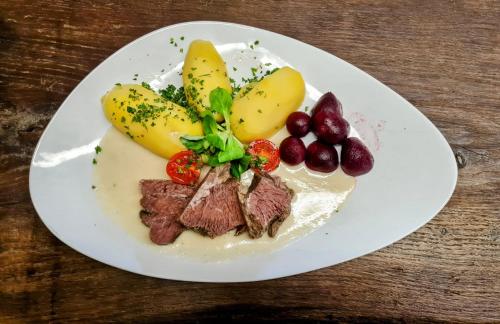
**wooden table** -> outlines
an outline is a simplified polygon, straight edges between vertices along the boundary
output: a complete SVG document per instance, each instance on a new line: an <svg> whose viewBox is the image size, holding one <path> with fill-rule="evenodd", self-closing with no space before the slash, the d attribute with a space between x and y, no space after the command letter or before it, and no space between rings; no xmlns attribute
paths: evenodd
<svg viewBox="0 0 500 324"><path fill-rule="evenodd" d="M493 1L265 1L151 1L141 2L99 1L95 2L2 0L0 7L0 322L21 321L115 320L124 321L212 321L234 319L250 322L255 320L352 321L441 321L500 322L500 1ZM380 251L337 266L278 280L239 284L203 284L152 279L112 268L77 253L56 239L41 222L31 203L28 188L29 163L34 148L44 128L63 100L85 75L110 54L141 35L163 26L190 20L223 20L257 26L293 37L333 53L366 71L404 96L434 122L451 144L460 167L457 188L450 202L431 222L406 238Z"/></svg>

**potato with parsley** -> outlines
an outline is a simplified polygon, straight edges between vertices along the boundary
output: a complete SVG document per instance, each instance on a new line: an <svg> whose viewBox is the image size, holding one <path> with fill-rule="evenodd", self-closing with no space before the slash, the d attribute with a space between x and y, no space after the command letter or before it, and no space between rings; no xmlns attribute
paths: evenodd
<svg viewBox="0 0 500 324"><path fill-rule="evenodd" d="M183 83L187 100L190 106L195 107L201 113L207 109L210 105L209 96L211 91L218 87L226 90L230 92L232 91L231 85L229 80L225 63L211 42L202 40L196 40L191 43L185 58L183 69ZM221 114L216 114L216 120L220 122L222 118Z"/></svg>
<svg viewBox="0 0 500 324"><path fill-rule="evenodd" d="M238 139L244 143L248 143L255 140L268 138L274 134L283 127L289 114L298 109L302 103L305 95L305 84L301 74L297 71L289 67L283 67L258 82L250 84L241 89L235 99L232 107L231 122L231 127L233 132Z"/></svg>
<svg viewBox="0 0 500 324"><path fill-rule="evenodd" d="M195 136L203 134L201 123L198 121L193 122L187 114L186 109L172 102L166 100L153 91L143 86L134 84L122 85L118 84L103 96L102 101L103 108L106 118L121 132L127 135L135 141L156 154L168 159L173 155L185 149L178 138L183 135L193 135Z"/></svg>

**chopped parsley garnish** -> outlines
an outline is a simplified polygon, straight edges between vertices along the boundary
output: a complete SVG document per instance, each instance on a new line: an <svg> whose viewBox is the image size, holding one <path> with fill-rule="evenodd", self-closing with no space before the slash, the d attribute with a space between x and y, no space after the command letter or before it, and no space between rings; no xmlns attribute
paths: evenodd
<svg viewBox="0 0 500 324"><path fill-rule="evenodd" d="M237 71L237 68L233 66L232 70L233 68L233 71Z"/></svg>
<svg viewBox="0 0 500 324"><path fill-rule="evenodd" d="M196 109L188 104L184 87L177 88L171 84L166 88L159 91L161 96L165 99L169 101L173 102L184 108L185 108L186 113L190 119L193 123L199 121L200 118ZM193 87L189 87L189 90L196 89Z"/></svg>
<svg viewBox="0 0 500 324"><path fill-rule="evenodd" d="M97 154L98 154L102 152L102 146L101 148L98 144L95 148L96 155Z"/></svg>
<svg viewBox="0 0 500 324"><path fill-rule="evenodd" d="M141 83L142 87L143 87L149 90L152 90L149 84L145 82L143 82Z"/></svg>
<svg viewBox="0 0 500 324"><path fill-rule="evenodd" d="M165 111L166 107L165 105L156 106L151 104L142 103L137 106L137 108L128 107L127 110L129 113L133 114L132 122L140 123L147 128L145 124L147 122L151 119L152 120L158 118L163 111Z"/></svg>
<svg viewBox="0 0 500 324"><path fill-rule="evenodd" d="M251 86L250 84L245 87L244 88L244 89L241 94L241 97L243 97L250 92L253 88L253 86Z"/></svg>
<svg viewBox="0 0 500 324"><path fill-rule="evenodd" d="M187 107L187 101L183 87L176 88L174 85L170 84L166 88L159 91L161 96L162 97L167 100L175 103L183 107Z"/></svg>
<svg viewBox="0 0 500 324"><path fill-rule="evenodd" d="M93 190L97 188L95 187L97 186L93 185L91 187Z"/></svg>
<svg viewBox="0 0 500 324"><path fill-rule="evenodd" d="M186 38L183 36L181 36L180 39L182 41Z"/></svg>
<svg viewBox="0 0 500 324"><path fill-rule="evenodd" d="M235 80L231 78L229 79L233 89L233 99L238 95L242 97L244 96L253 89L253 85L250 84L256 83L260 81L265 77L273 73L279 69L277 68L273 68L275 69L263 71L261 65L258 67L251 67L252 76L247 78L243 77L241 79L243 84L237 84ZM262 91L261 95L266 95Z"/></svg>
<svg viewBox="0 0 500 324"><path fill-rule="evenodd" d="M238 122L240 123L240 124L244 122L244 119L242 118L240 118Z"/></svg>
<svg viewBox="0 0 500 324"><path fill-rule="evenodd" d="M115 83L116 86L121 86L123 84L119 83Z"/></svg>
<svg viewBox="0 0 500 324"><path fill-rule="evenodd" d="M94 165L98 163L97 162L96 158L93 158L92 162Z"/></svg>

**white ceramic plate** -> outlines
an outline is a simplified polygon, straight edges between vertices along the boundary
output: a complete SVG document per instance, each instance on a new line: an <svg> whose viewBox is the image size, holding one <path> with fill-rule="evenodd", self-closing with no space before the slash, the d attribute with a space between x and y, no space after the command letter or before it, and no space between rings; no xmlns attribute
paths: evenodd
<svg viewBox="0 0 500 324"><path fill-rule="evenodd" d="M328 53L296 40L271 32L247 26L217 22L191 22L166 27L139 38L118 51L103 62L80 83L63 103L47 127L35 150L30 171L30 190L33 203L40 217L53 234L69 246L90 257L115 267L145 275L163 278L194 281L231 282L263 280L296 274L337 264L377 250L402 238L426 223L443 208L453 192L456 183L457 171L453 154L447 142L435 126L405 99L372 77L346 62ZM232 64L238 66L239 54L257 39L260 43L255 50L259 60L280 65L290 65L301 72L308 85L306 103L310 104L324 92L332 90L343 103L345 115L371 148L376 162L373 172L358 179L357 186L341 212L318 230L275 252L242 257L223 262L211 263L161 254L126 234L103 214L91 188L93 150L110 126L103 115L99 98L117 82L132 82L135 73L139 78L159 87L171 80L181 81L177 74L182 64L184 54L180 53L180 47L186 49L190 41L196 39L211 39L227 62L230 73ZM178 47L169 43L171 37L175 37Z"/></svg>

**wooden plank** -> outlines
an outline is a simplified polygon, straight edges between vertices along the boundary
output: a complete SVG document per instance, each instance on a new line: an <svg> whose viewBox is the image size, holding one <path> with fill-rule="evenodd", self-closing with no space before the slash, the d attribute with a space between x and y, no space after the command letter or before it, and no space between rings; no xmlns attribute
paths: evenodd
<svg viewBox="0 0 500 324"><path fill-rule="evenodd" d="M90 320L143 321L211 321L235 319L245 321L291 319L309 321L479 321L487 322L500 321L500 32L500 2L496 1L255 1L148 1L143 3L117 1L77 2L65 0L53 1L21 1L5 0L0 3L0 204L0 322ZM62 101L86 74L114 51L138 37L160 27L188 20L225 20L256 26L294 37L330 52L365 70L403 95L436 124L451 144L460 161L459 179L455 194L440 214L424 227L400 241L375 253L337 266L278 280L239 284L203 284L160 280L138 276L106 266L77 253L53 237L41 222L31 204L28 189L28 173L31 154L44 128Z"/></svg>

